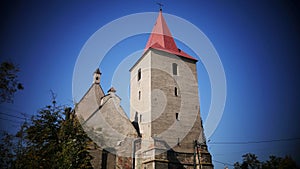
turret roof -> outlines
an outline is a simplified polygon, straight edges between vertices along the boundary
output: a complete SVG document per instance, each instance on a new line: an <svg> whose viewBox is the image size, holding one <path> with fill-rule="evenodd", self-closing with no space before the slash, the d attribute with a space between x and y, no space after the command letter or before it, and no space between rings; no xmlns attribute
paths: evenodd
<svg viewBox="0 0 300 169"><path fill-rule="evenodd" d="M94 73L99 74L103 74L101 73L99 68L97 68Z"/></svg>
<svg viewBox="0 0 300 169"><path fill-rule="evenodd" d="M194 58L188 54L178 48L177 47L173 37L172 36L170 31L162 14L162 10L160 10L159 13L158 17L154 26L151 33L145 48L144 51L145 52L150 48L156 49L170 53L186 58L196 61L198 60Z"/></svg>

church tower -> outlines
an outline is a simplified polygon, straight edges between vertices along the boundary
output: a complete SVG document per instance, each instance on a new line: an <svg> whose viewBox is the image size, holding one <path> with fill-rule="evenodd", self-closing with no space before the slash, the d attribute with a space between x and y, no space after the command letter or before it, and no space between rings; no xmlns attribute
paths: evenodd
<svg viewBox="0 0 300 169"><path fill-rule="evenodd" d="M133 66L130 70L131 75L130 88L130 120L137 124L141 137L141 141L135 153L136 161L135 168L194 168L209 169L213 168L210 152L208 152L201 119L196 64L198 60L178 48L164 18L161 10L160 10L156 21L145 48L142 56Z"/></svg>

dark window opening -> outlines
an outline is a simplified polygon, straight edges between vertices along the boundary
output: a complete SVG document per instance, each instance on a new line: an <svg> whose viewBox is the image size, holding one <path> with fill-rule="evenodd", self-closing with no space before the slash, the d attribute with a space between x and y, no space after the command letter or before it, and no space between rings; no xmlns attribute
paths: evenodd
<svg viewBox="0 0 300 169"><path fill-rule="evenodd" d="M176 63L173 63L172 65L173 71L173 75L177 75L178 74L177 67L178 67Z"/></svg>
<svg viewBox="0 0 300 169"><path fill-rule="evenodd" d="M115 168L115 166L114 161L116 160L115 149L111 148L106 149L108 150L104 149L102 150L102 154L101 167L102 169Z"/></svg>
<svg viewBox="0 0 300 169"><path fill-rule="evenodd" d="M138 69L138 82L141 78L141 69Z"/></svg>
<svg viewBox="0 0 300 169"><path fill-rule="evenodd" d="M103 150L102 153L102 164L101 165L102 169L106 169L107 167L107 162L108 152L105 150Z"/></svg>
<svg viewBox="0 0 300 169"><path fill-rule="evenodd" d="M180 120L178 118L179 113L176 113L176 120Z"/></svg>
<svg viewBox="0 0 300 169"><path fill-rule="evenodd" d="M135 115L134 121L137 122L138 122L138 112L136 112Z"/></svg>
<svg viewBox="0 0 300 169"><path fill-rule="evenodd" d="M176 86L174 89L174 92L175 96L178 96L178 90Z"/></svg>
<svg viewBox="0 0 300 169"><path fill-rule="evenodd" d="M99 80L99 77L96 77L96 80Z"/></svg>
<svg viewBox="0 0 300 169"><path fill-rule="evenodd" d="M138 98L140 101L141 97L141 91L139 91Z"/></svg>
<svg viewBox="0 0 300 169"><path fill-rule="evenodd" d="M142 115L140 113L140 122L142 122Z"/></svg>

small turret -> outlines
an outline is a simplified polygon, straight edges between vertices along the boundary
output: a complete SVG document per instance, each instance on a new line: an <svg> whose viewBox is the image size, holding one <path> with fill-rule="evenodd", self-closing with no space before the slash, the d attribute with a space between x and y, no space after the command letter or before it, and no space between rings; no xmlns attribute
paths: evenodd
<svg viewBox="0 0 300 169"><path fill-rule="evenodd" d="M113 87L111 87L108 91L108 93L115 93L116 91L117 90Z"/></svg>
<svg viewBox="0 0 300 169"><path fill-rule="evenodd" d="M93 75L93 83L98 84L100 84L100 78L102 73L100 72L99 68L97 68Z"/></svg>

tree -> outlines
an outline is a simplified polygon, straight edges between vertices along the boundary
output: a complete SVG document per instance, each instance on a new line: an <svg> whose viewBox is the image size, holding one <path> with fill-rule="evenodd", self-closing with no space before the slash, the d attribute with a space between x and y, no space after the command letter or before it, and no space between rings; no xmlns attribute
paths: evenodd
<svg viewBox="0 0 300 169"><path fill-rule="evenodd" d="M22 151L22 154L18 154L15 166L18 168L50 168L57 164L57 153L60 152L61 148L58 134L61 127L62 119L63 121L62 114L62 108L58 107L53 104L52 106L48 106L40 110L37 115L32 117L30 123L17 133L17 136L21 136L21 139L25 139L24 146L25 147Z"/></svg>
<svg viewBox="0 0 300 169"><path fill-rule="evenodd" d="M271 155L267 161L265 162L260 162L255 154L249 153L242 155L243 159L243 161L241 164L238 162L234 163L234 169L299 169L299 168L294 160L289 156L285 156L284 158L273 156Z"/></svg>
<svg viewBox="0 0 300 169"><path fill-rule="evenodd" d="M241 166L239 162L235 162L234 165L234 169L241 169Z"/></svg>
<svg viewBox="0 0 300 169"><path fill-rule="evenodd" d="M286 156L283 158L274 156L270 156L268 160L262 164L262 169L296 169L298 168L296 163L290 156Z"/></svg>
<svg viewBox="0 0 300 169"><path fill-rule="evenodd" d="M282 159L279 157L278 157L271 155L270 157L269 155L269 160L263 163L262 168L265 169L269 169L278 168L280 163Z"/></svg>
<svg viewBox="0 0 300 169"><path fill-rule="evenodd" d="M66 117L61 126L61 129L59 135L61 142L62 146L62 150L59 154L60 164L59 168L65 169L70 168L92 168L92 166L90 162L91 158L88 151L88 145L91 141L86 134L80 124L74 113L71 113L71 109L67 108L66 110L65 108L65 113Z"/></svg>
<svg viewBox="0 0 300 169"><path fill-rule="evenodd" d="M12 167L13 157L13 144L12 139L14 137L6 132L2 132L1 134L0 151L0 168L5 169L10 168Z"/></svg>
<svg viewBox="0 0 300 169"><path fill-rule="evenodd" d="M19 72L19 68L14 64L11 62L2 62L0 66L0 103L7 102L13 102L13 97L16 91L25 89L21 83L19 83L17 73Z"/></svg>
<svg viewBox="0 0 300 169"><path fill-rule="evenodd" d="M285 156L281 161L278 168L281 169L299 169L299 168L294 160L289 156Z"/></svg>
<svg viewBox="0 0 300 169"><path fill-rule="evenodd" d="M242 166L241 164L242 169L247 168L255 169L259 169L260 167L260 162L255 154L249 153L246 154L241 157L243 157L243 161Z"/></svg>
<svg viewBox="0 0 300 169"><path fill-rule="evenodd" d="M83 130L79 122L74 113L73 114L70 107L65 109L61 106L56 106L54 100L52 106L47 106L39 111L37 115L32 117L31 123L24 124L17 136L21 142L22 147L16 154L16 159L14 162L14 168L53 168L57 169L78 168L92 168L90 161L91 157L88 152L88 148L89 139Z"/></svg>

